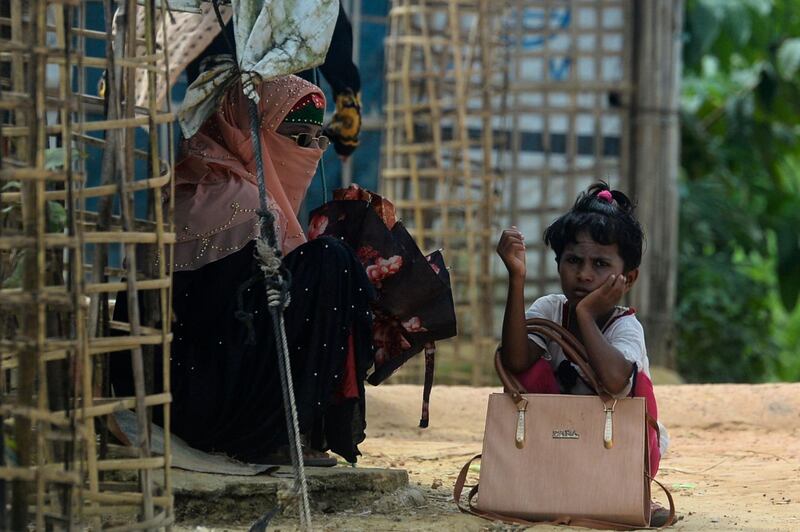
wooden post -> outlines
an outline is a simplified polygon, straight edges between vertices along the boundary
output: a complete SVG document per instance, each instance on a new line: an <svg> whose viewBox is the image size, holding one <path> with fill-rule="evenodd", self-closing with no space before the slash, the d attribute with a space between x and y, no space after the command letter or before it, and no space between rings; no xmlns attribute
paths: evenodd
<svg viewBox="0 0 800 532"><path fill-rule="evenodd" d="M678 224L677 181L679 158L679 127L678 114L681 62L681 35L683 14L683 0L651 0L634 3L634 76L636 88L632 113L632 163L631 190L638 203L638 213L646 234L647 242L637 285L632 293L633 305L637 308L647 336L648 353L652 364L675 367L673 310L675 298L677 270L677 238Z"/></svg>

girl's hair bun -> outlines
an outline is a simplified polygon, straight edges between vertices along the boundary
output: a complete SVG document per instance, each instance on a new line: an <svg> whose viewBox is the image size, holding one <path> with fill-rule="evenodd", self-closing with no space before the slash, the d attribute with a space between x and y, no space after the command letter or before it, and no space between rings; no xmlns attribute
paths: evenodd
<svg viewBox="0 0 800 532"><path fill-rule="evenodd" d="M633 214L635 206L628 196L621 191L617 190L612 190L605 181L598 181L590 186L585 193L580 194L575 203L574 210L586 212L591 211L608 212L613 209L628 214ZM608 201L609 195L614 201Z"/></svg>

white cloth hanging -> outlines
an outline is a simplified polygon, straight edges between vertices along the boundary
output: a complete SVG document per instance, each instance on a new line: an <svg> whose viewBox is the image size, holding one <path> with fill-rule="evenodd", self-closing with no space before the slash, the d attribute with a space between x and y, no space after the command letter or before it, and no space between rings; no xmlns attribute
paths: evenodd
<svg viewBox="0 0 800 532"><path fill-rule="evenodd" d="M251 76L261 80L268 80L312 68L324 62L334 29L339 9L339 0L232 0L235 45L239 69L242 73L243 85L248 86ZM185 138L191 137L217 108L221 97L230 83L236 79L236 72L231 57L227 56L211 62L209 69L199 75L188 89L177 115Z"/></svg>

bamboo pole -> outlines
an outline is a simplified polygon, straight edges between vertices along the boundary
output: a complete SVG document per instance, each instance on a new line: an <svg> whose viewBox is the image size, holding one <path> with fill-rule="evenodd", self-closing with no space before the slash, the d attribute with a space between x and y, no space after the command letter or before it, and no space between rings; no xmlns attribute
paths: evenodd
<svg viewBox="0 0 800 532"><path fill-rule="evenodd" d="M36 126L35 155L35 166L42 169L45 164L45 150L47 146L47 138L43 126L47 124L45 104L46 76L46 54L34 54L32 60L34 73L33 90L35 95L34 106L34 118ZM42 180L30 184L29 191L34 199L37 244L35 258L35 280L32 292L37 292L46 285L47 254L42 236L46 231L46 204L44 198L45 184ZM37 355L44 350L46 333L46 306L37 301L35 331L36 345L32 357L36 362L36 371L38 384L37 395L37 407L41 410L47 410L47 375L45 362ZM37 47L46 47L47 32L46 31L47 5L44 0L40 0L31 6L35 9L35 24L32 30ZM44 529L45 521L43 510L45 499L46 486L44 477L36 472L36 515L35 522L38 530ZM43 467L47 458L47 452L44 432L45 428L44 424L36 423L36 460L39 470Z"/></svg>
<svg viewBox="0 0 800 532"><path fill-rule="evenodd" d="M36 367L35 346L30 347L19 353L18 388L18 405L32 408L34 404L33 391ZM21 189L24 195L22 206L23 233L34 240L37 234L37 185L35 181L23 182ZM21 529L27 525L28 516L27 507L27 500L30 489L29 483L18 478L13 480L11 527L15 529ZM18 462L23 468L32 465L31 448L32 423L28 417L18 415L15 419L15 437L18 447ZM37 252L25 253L23 260L24 272L22 282L22 288L33 293L38 290L37 261ZM24 337L31 338L38 336L38 311L33 305L24 309L21 319L21 331ZM19 153L29 165L37 166L35 158L36 140L35 131L32 127L26 130L26 139L18 144ZM12 39L21 40L25 38L22 25L22 4L18 0L14 0L12 6ZM26 92L22 58L14 57L12 74L14 91ZM17 122L33 123L33 117L26 117L30 110L26 110L16 114ZM31 63L30 76L38 73ZM36 39L33 32L29 31L26 36ZM32 4L30 10L40 6Z"/></svg>
<svg viewBox="0 0 800 532"><path fill-rule="evenodd" d="M149 420L148 411L145 403L146 395L145 375L142 346L138 345L131 350L131 358L136 398L137 440L136 445L140 450L140 457L150 458L149 435ZM132 210L133 198L127 189L129 181L133 181L134 173L133 139L128 137L126 128L117 133L122 135L117 146L120 170L117 174L118 179L120 204L123 222L123 228L127 231L132 230ZM133 244L128 243L125 247L126 253L126 268L128 315L132 336L140 336L140 310L138 292L135 281L138 274L136 248ZM128 0L120 5L120 23L117 42L119 46L115 49L115 53L120 53L124 50L135 53L136 17L136 0ZM142 496L142 512L144 521L152 521L154 514L153 488L150 470L141 470L140 477ZM121 76L117 79L118 87L125 87L125 118L134 118L135 86L135 69L126 71L124 81ZM123 91L119 90L118 95Z"/></svg>
<svg viewBox="0 0 800 532"><path fill-rule="evenodd" d="M402 79L401 77L403 101L405 105L411 105L412 91L410 82L408 77L411 67L412 42L399 39L397 44L403 44ZM409 164L411 171L411 196L414 200L418 200L422 199L419 185L418 170L418 161L416 157L410 155L409 160ZM414 219L414 226L421 240L424 241L425 229L422 210L417 206L413 207ZM414 143L415 139L413 118L410 113L406 113L404 118L404 138L406 142ZM407 11L403 17L404 27L404 31L408 33L412 32L410 15Z"/></svg>
<svg viewBox="0 0 800 532"><path fill-rule="evenodd" d="M482 342L476 347L475 364L479 369L477 375L473 382L483 385L483 379L488 367L487 362L490 357L486 357L483 351L487 345L493 343L492 338L494 326L493 311L493 284L486 280L490 278L493 253L493 235L491 229L494 221L496 210L495 186L497 179L493 162L495 151L493 113L485 112L480 114L482 129L482 186L481 193L482 205L481 230L473 233L479 240L479 267L477 271L481 320L478 334ZM483 70L480 100L484 111L491 110L494 105L493 98L496 91L494 85L494 48L491 43L492 33L495 29L494 19L490 14L490 5L488 0L479 0L479 42L481 55L480 62Z"/></svg>
<svg viewBox="0 0 800 532"><path fill-rule="evenodd" d="M74 350L68 350L68 356L62 361L57 361L48 367L48 361L41 351L39 357L45 367L52 371L52 382L58 384L52 393L60 395L60 400L54 402L51 397L50 409L68 409L67 417L69 425L68 441L57 442L58 447L53 460L66 471L70 471L74 468L76 446L79 430L73 404L74 392L72 372L76 358L80 355ZM62 161L66 176L64 187L67 194L66 208L67 216L65 228L68 235L75 238L78 230L75 222L73 198L75 180L72 158L72 138L70 132L72 119L69 90L72 85L72 71L63 64L59 69L59 99L62 104L59 110L59 122L63 128L60 137L63 153ZM58 269L53 276L71 296L71 308L61 312L60 318L61 334L73 339L80 334L77 330L80 317L80 296L75 284L81 275L79 250L68 249L66 255L66 265L57 264L66 274L66 279L61 279ZM65 56L71 52L72 43L67 34L72 21L72 8L62 5L53 6L57 47L63 48ZM60 490L50 494L51 504L58 507L57 513L64 516L67 529L74 527L73 488L81 482L74 482L60 486Z"/></svg>
<svg viewBox="0 0 800 532"><path fill-rule="evenodd" d="M460 37L460 19L456 0L451 0L448 4L449 27L453 57L453 70L455 78L455 89L454 98L458 105L456 128L458 132L460 144L461 166L463 170L463 182L471 186L472 179L472 170L469 164L469 141L467 129L468 125L466 111L467 97L465 85L462 44ZM478 312L479 308L476 265L476 252L474 236L470 231L466 231L467 293L467 298L472 309L470 331L473 336L479 334L481 317ZM474 227L474 211L468 205L465 209L465 226L469 228ZM473 364L472 385L476 384L479 378L477 365ZM474 352L475 357L480 356Z"/></svg>
<svg viewBox="0 0 800 532"><path fill-rule="evenodd" d="M151 121L148 117L132 117L89 122L82 124L76 124L74 131L77 134L121 128L129 128L148 125ZM20 127L6 127L3 132L6 137L21 137L27 134L26 128ZM176 118L173 114L166 114L162 113L152 120L157 124L163 124L171 122ZM56 126L50 126L45 129L47 134L57 134L61 130Z"/></svg>
<svg viewBox="0 0 800 532"><path fill-rule="evenodd" d="M425 81L426 96L430 107L430 116L432 127L433 155L434 164L432 170L437 179L437 187L436 196L443 198L448 197L447 191L450 183L456 172L445 172L444 168L442 148L442 135L441 128L437 126L442 120L442 107L434 77L427 77ZM427 9L426 0L421 0L422 13L420 17L421 22L420 27L425 44L423 48L423 62L425 71L429 71L435 68L432 49L432 44ZM439 216L443 227L448 227L450 222L449 218L450 210L447 202L440 202ZM450 240L443 235L438 242L431 242L434 246L438 244L443 249L449 249ZM418 235L424 246L428 244L423 240L423 235Z"/></svg>
<svg viewBox="0 0 800 532"><path fill-rule="evenodd" d="M172 270L174 262L173 253L174 247L168 243L162 238L162 243L158 250L166 260L159 260L159 277L170 281L169 285L160 290L162 315L161 329L162 335L162 381L164 385L164 392L168 397L171 392L171 346L172 334L170 330L173 317L172 312L173 285L171 281ZM164 459L164 492L172 495L171 458L171 411L169 403L163 407ZM170 233L174 234L174 181L170 179L169 183L168 228ZM172 123L168 123L165 128L168 148L167 159L168 168L172 168L174 163ZM166 42L167 34L166 18L169 8L166 0L161 0L161 18L162 34ZM165 79L172 79L169 64L169 47L164 46ZM165 114L171 114L171 97L165 97L162 106ZM174 519L174 509L171 500L165 511L167 519ZM153 107L151 94L151 112L155 112ZM168 524L167 532L172 529ZM158 209L163 208L159 204Z"/></svg>

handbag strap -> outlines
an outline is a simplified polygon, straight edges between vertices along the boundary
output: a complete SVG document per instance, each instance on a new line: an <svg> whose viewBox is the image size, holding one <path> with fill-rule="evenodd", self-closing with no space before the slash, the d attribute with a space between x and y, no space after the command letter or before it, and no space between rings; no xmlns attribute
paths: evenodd
<svg viewBox="0 0 800 532"><path fill-rule="evenodd" d="M539 318L526 319L527 333L546 337L560 345L566 358L580 369L583 374L588 385L605 403L612 397L605 389L590 364L588 355L584 347L578 339L564 327L550 320ZM511 394L515 402L519 402L521 394L528 393L514 376L509 373L502 363L501 355L501 347L498 347L495 357L495 369L506 391Z"/></svg>
<svg viewBox="0 0 800 532"><path fill-rule="evenodd" d="M532 318L525 321L529 333L544 336L556 342L562 349L566 358L581 370L587 383L594 392L607 400L610 396L602 384L595 371L590 364L588 354L582 343L570 332L564 327L550 320L539 318Z"/></svg>
<svg viewBox="0 0 800 532"><path fill-rule="evenodd" d="M649 479L659 485L667 495L670 508L670 514L665 524L661 527L643 527L609 521L581 518L572 518L568 516L561 516L551 520L533 521L478 509L471 501L478 492L479 484L470 487L466 507L462 504L461 500L470 466L476 459L480 459L482 455L478 454L470 459L462 468L455 482L453 496L458 508L462 512L493 521L498 520L510 524L515 524L527 526L546 525L569 525L596 529L633 530L645 529L658 530L672 525L675 520L675 513L674 502L671 494L664 485L648 476Z"/></svg>

